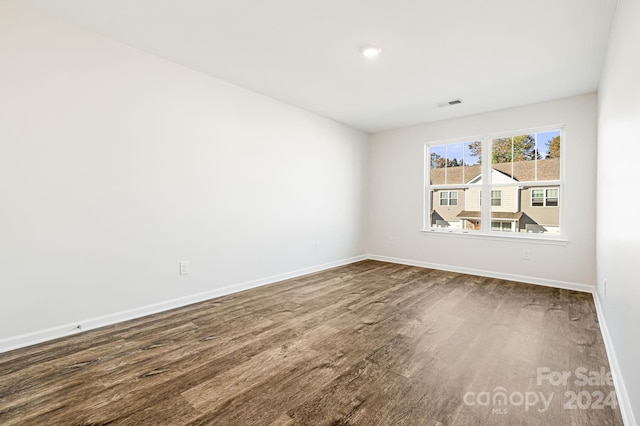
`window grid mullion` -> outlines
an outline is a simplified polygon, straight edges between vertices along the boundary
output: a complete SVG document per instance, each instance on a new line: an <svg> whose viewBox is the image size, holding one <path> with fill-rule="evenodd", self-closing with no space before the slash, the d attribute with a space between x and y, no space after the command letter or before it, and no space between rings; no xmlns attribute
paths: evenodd
<svg viewBox="0 0 640 426"><path fill-rule="evenodd" d="M491 231L491 184L492 186L491 177L492 155L491 155L493 148L491 139L488 137L484 137L482 141L482 187L480 212L481 220L481 231L487 233Z"/></svg>

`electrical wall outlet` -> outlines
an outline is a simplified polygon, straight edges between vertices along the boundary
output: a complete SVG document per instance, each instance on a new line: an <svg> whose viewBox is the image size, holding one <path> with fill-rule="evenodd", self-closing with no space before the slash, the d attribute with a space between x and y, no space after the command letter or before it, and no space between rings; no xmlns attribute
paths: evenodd
<svg viewBox="0 0 640 426"><path fill-rule="evenodd" d="M319 252L320 248L319 244L317 241L314 246L314 250L315 252Z"/></svg>
<svg viewBox="0 0 640 426"><path fill-rule="evenodd" d="M531 254L529 249L523 249L522 255L522 259L525 260L530 260L531 258Z"/></svg>
<svg viewBox="0 0 640 426"><path fill-rule="evenodd" d="M189 274L190 270L188 261L183 261L179 262L179 273L180 275L184 275Z"/></svg>

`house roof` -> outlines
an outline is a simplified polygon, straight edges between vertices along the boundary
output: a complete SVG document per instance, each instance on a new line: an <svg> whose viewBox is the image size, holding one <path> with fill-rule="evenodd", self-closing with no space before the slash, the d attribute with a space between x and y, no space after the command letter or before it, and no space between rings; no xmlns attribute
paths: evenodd
<svg viewBox="0 0 640 426"><path fill-rule="evenodd" d="M492 219L504 219L519 220L522 216L524 212L514 212L516 213L508 212L492 212L491 215ZM480 211L469 211L463 210L456 216L463 219L478 219L482 216Z"/></svg>
<svg viewBox="0 0 640 426"><path fill-rule="evenodd" d="M560 180L560 158L532 161L521 161L510 163L496 163L492 164L492 168L512 178L517 181L531 181ZM477 165L452 167L433 169L430 170L431 184L435 185L442 184L459 184L468 183L477 176L481 174L481 165ZM445 171L446 173L446 182L445 179Z"/></svg>

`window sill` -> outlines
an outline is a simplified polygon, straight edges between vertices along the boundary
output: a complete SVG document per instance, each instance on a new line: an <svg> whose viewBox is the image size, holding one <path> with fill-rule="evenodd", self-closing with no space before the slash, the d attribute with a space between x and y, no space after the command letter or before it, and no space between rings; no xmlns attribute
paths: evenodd
<svg viewBox="0 0 640 426"><path fill-rule="evenodd" d="M506 233L503 235L490 234L477 232L451 231L424 229L420 232L427 235L463 238L467 238L484 240L503 241L517 242L520 243L524 242L537 244L556 245L568 245L568 240L560 236L556 237L542 237L534 234L532 235L510 235Z"/></svg>

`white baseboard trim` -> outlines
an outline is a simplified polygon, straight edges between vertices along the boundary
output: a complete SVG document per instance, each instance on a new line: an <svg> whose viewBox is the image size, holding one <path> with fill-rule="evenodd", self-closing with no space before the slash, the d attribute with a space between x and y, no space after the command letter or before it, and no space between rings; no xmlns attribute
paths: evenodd
<svg viewBox="0 0 640 426"><path fill-rule="evenodd" d="M603 337L604 342L613 379L616 391L617 398L624 424L627 426L637 426L631 406L631 402L628 395L620 369L613 343L608 328L598 293L594 290L593 294L598 320Z"/></svg>
<svg viewBox="0 0 640 426"><path fill-rule="evenodd" d="M489 271L472 268L461 267L400 258L391 257L369 254L368 258L372 260L376 260L393 263L441 270L467 274L507 280L558 288L590 293L594 292L594 287L590 285L563 281L546 279L526 276Z"/></svg>
<svg viewBox="0 0 640 426"><path fill-rule="evenodd" d="M113 314L81 320L76 322L9 338L0 339L0 353L6 352L51 340L94 329L184 306L249 289L337 267L369 259L365 254L353 257L284 273L208 291L141 307L119 312Z"/></svg>

